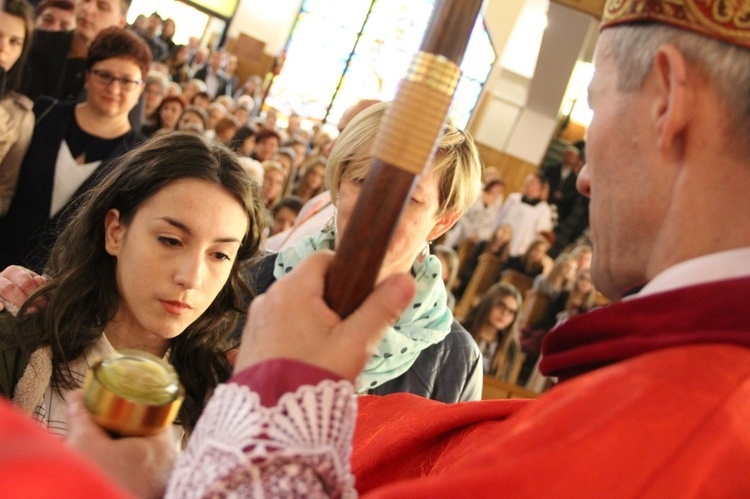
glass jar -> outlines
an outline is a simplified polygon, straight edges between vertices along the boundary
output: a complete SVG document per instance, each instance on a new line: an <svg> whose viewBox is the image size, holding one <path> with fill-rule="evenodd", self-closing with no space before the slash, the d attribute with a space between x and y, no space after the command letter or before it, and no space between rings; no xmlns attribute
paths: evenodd
<svg viewBox="0 0 750 499"><path fill-rule="evenodd" d="M154 434L174 421L184 398L184 390L173 367L166 361L146 352L135 350L123 350L105 358L92 366L88 373L84 386L84 403L94 420L102 427L114 434L121 436L142 436Z"/></svg>

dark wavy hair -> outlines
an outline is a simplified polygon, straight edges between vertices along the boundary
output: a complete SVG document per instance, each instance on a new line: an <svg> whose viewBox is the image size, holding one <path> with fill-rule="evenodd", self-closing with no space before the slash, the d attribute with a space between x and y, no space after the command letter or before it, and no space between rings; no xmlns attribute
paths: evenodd
<svg viewBox="0 0 750 499"><path fill-rule="evenodd" d="M11 91L16 91L21 83L24 66L31 48L34 28L33 23L32 7L24 0L6 0L3 10L5 13L23 20L25 27L25 36L24 45L20 57L13 66L6 74L6 94Z"/></svg>
<svg viewBox="0 0 750 499"><path fill-rule="evenodd" d="M253 136L257 134L249 125L244 125L239 127L230 141L228 147L238 154L245 155L242 151L242 147L245 141L245 140Z"/></svg>
<svg viewBox="0 0 750 499"><path fill-rule="evenodd" d="M231 370L224 353L228 346L227 342L245 308L250 291L238 270L257 255L264 225L260 193L231 151L194 134L175 132L146 142L125 155L99 185L88 193L55 244L47 265L50 276L49 282L28 299L20 310L15 345L29 352L46 345L52 349L52 386L58 391L77 388L67 364L83 355L100 337L106 324L113 318L119 307L120 296L116 280L116 259L105 250L105 218L110 209L118 209L122 222L128 225L143 203L173 181L185 178L200 179L222 187L234 195L245 209L249 223L227 282L206 311L180 334L170 341L169 361L175 368L186 390L186 397L180 412L180 421L187 430L192 429L215 386L229 377ZM30 304L39 299L47 300L47 305L37 312L30 310Z"/></svg>
<svg viewBox="0 0 750 499"><path fill-rule="evenodd" d="M113 58L122 58L130 60L139 67L141 71L142 79L146 79L152 60L152 56L149 47L141 37L129 31L119 27L111 27L103 30L94 38L88 51L86 64L86 68L89 72L97 62Z"/></svg>

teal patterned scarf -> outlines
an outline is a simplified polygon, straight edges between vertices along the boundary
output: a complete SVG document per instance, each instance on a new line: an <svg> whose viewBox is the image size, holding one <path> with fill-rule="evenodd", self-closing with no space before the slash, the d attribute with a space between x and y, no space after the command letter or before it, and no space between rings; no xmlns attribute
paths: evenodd
<svg viewBox="0 0 750 499"><path fill-rule="evenodd" d="M436 256L430 255L421 262L415 261L412 268L412 273L415 278L417 287L414 299L393 327L389 328L379 346L377 351L368 362L358 381L358 390L360 394L398 377L411 367L422 350L443 340L450 331L453 318L447 304L447 294L442 278L441 264ZM313 252L323 249L334 249L336 227L305 238L295 245L281 251L275 260L274 275L278 280L292 270L300 261Z"/></svg>

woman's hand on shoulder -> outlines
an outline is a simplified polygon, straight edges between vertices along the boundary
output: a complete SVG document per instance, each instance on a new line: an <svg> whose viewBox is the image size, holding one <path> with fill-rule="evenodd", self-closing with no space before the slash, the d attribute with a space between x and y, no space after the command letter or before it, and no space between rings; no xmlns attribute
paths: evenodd
<svg viewBox="0 0 750 499"><path fill-rule="evenodd" d="M333 258L332 252L318 252L309 256L291 272L272 285L266 293L256 298L251 305L243 335L240 351L235 364L235 372L265 360L282 358L300 361L328 370L351 381L355 380L377 347L388 326L394 324L410 302L415 292L414 279L408 274L394 275L379 283L361 306L345 319L341 319L324 301L325 276Z"/></svg>
<svg viewBox="0 0 750 499"><path fill-rule="evenodd" d="M20 266L12 265L0 272L0 311L6 309L14 315L16 315L19 309L30 295L40 286L46 283L46 279L30 270Z"/></svg>

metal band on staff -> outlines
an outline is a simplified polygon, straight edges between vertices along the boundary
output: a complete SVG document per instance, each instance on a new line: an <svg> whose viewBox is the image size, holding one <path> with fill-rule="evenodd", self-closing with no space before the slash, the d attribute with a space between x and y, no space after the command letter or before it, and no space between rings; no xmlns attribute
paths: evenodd
<svg viewBox="0 0 750 499"><path fill-rule="evenodd" d="M400 83L398 94L386 113L379 133L373 147L373 156L392 166L398 167L414 174L420 174L433 155L436 145L435 137L439 136L460 76L460 68L455 63L441 56L420 51L416 54L406 75Z"/></svg>
<svg viewBox="0 0 750 499"><path fill-rule="evenodd" d="M325 301L341 316L345 317L355 310L371 292L402 211L417 177L431 161L460 75L459 67L483 0L437 0L418 54L414 58L408 72L401 81L394 101L387 111L373 145L373 164L365 180L345 231L336 247L336 255L326 277Z"/></svg>

